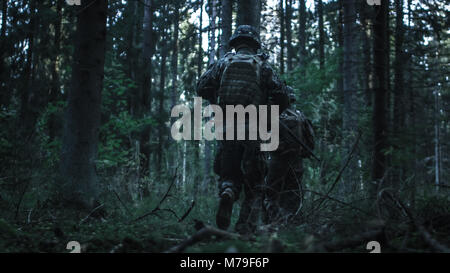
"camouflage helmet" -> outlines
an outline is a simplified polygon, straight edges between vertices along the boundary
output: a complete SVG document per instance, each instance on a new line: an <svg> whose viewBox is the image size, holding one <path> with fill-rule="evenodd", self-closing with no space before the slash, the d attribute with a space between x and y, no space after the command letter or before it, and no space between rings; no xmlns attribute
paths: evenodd
<svg viewBox="0 0 450 273"><path fill-rule="evenodd" d="M294 92L294 90L291 86L287 86L286 84L285 88L285 92L287 93L289 100L290 103L295 103L296 101L296 96Z"/></svg>
<svg viewBox="0 0 450 273"><path fill-rule="evenodd" d="M239 44L242 42L244 43L248 43L248 45L253 47L257 49L261 49L261 45L258 31L253 27L249 25L239 25L232 36L229 41L229 46L234 48Z"/></svg>

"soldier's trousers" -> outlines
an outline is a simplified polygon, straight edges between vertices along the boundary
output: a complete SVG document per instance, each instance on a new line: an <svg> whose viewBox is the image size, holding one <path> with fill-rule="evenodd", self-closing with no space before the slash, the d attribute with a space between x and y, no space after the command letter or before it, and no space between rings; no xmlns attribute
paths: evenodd
<svg viewBox="0 0 450 273"><path fill-rule="evenodd" d="M214 171L220 176L219 181L219 195L227 188L232 188L235 195L235 200L239 199L240 193L243 187L245 196L242 203L238 221L236 224L236 230L243 229L249 229L253 232L258 222L262 208L262 191L264 175L264 164L260 150L259 142L253 141L222 140L217 142L219 145L214 164Z"/></svg>
<svg viewBox="0 0 450 273"><path fill-rule="evenodd" d="M301 182L303 174L303 165L302 158L297 154L299 153L291 152L282 154L276 152L271 154L271 158L268 164L268 172L265 183L265 198L270 202L278 204L282 209L288 213L296 213L302 201L303 195L302 185Z"/></svg>

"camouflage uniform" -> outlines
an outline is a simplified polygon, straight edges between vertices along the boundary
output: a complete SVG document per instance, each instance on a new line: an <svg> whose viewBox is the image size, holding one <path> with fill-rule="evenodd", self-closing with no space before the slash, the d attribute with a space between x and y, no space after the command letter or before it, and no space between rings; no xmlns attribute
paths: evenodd
<svg viewBox="0 0 450 273"><path fill-rule="evenodd" d="M265 198L264 202L265 216L265 220L272 223L280 222L284 222L296 214L301 205L303 194L302 181L303 171L303 158L309 157L310 153L304 149L294 137L282 126L280 126L280 144L277 150L270 153L270 159L268 165L268 172L265 183ZM299 139L313 151L314 145L313 140L314 136L311 122L301 112L291 106L280 115L280 122L284 123L289 129L291 133L295 134ZM291 102L295 101L293 93L291 96Z"/></svg>
<svg viewBox="0 0 450 273"><path fill-rule="evenodd" d="M236 49L236 53L229 52L217 62L209 66L207 70L200 78L197 87L198 95L223 108L225 117L225 105L241 105L246 106L252 104L256 106L269 104L269 101L280 106L280 112L287 108L289 101L282 83L267 62L268 56L264 54L256 54L256 50L260 48L258 34L252 27L244 25L238 27L235 33L230 40L230 46ZM229 225L233 202L238 200L242 187L244 188L245 197L242 204L238 222L236 224L236 230L240 232L254 231L262 205L262 189L264 177L264 164L258 141L218 140L218 151L215 158L214 167L215 173L219 175L219 195L221 199L216 221L219 228L227 229ZM248 129L245 137L248 139Z"/></svg>

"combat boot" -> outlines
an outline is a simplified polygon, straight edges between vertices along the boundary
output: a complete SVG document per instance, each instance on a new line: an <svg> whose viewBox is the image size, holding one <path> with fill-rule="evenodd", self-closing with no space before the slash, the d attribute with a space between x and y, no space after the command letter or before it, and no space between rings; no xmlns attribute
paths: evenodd
<svg viewBox="0 0 450 273"><path fill-rule="evenodd" d="M235 195L233 190L231 189L233 188L225 188L220 195L220 199L218 211L216 217L216 223L218 227L219 228L225 230L230 226L233 204L235 199Z"/></svg>

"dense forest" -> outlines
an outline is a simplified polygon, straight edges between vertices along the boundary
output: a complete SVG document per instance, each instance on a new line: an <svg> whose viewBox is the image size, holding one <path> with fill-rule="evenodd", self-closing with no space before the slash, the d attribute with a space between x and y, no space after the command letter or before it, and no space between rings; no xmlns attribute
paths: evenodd
<svg viewBox="0 0 450 273"><path fill-rule="evenodd" d="M450 252L450 114L449 62L450 46L450 6L446 0L250 0L86 0L76 1L54 0L2 0L0 42L0 252L70 252L70 241L77 241L81 252L367 252L367 242L378 241L382 252ZM305 159L302 183L303 197L300 223L279 226L276 230L262 228L249 237L216 228L215 217L218 204L217 177L213 170L217 141L199 140L174 140L169 132L175 119L170 110L179 103L193 107L198 80L210 65L230 51L228 41L236 27L243 24L251 25L260 31L263 52L268 54L270 64L296 94L295 106L310 119L314 128L315 154L321 160ZM232 222L236 221L240 205L236 204Z"/></svg>

